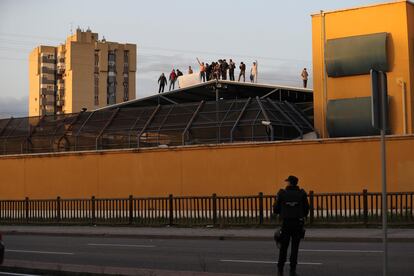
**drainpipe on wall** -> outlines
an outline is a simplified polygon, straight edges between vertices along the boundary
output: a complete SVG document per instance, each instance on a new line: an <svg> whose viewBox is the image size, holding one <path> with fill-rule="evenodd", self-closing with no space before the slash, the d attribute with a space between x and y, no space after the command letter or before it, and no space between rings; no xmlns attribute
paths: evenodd
<svg viewBox="0 0 414 276"><path fill-rule="evenodd" d="M327 122L327 82L326 59L326 51L325 53L326 45L326 33L325 18L325 14L323 10L320 11L321 21L321 38L322 42L321 43L322 54L323 60L322 60L323 80L323 124L322 135L325 139L328 136L327 131L326 120Z"/></svg>

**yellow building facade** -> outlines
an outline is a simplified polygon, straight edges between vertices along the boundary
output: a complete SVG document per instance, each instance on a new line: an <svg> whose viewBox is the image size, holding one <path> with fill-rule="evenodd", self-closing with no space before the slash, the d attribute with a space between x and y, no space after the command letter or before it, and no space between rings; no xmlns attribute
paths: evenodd
<svg viewBox="0 0 414 276"><path fill-rule="evenodd" d="M75 34L68 37L65 43L58 46L39 46L32 51L29 58L29 116L37 116L78 112L85 108L89 110L134 99L136 95L136 60L137 52L135 44L122 44L98 39L98 34L89 30L85 31L77 29Z"/></svg>
<svg viewBox="0 0 414 276"><path fill-rule="evenodd" d="M328 60L326 49L330 41L359 36L386 33L386 46L388 65L387 77L388 81L390 134L412 134L414 130L414 90L413 86L414 76L414 4L408 1L395 1L387 3L361 7L320 13L312 15L312 32L314 92L314 109L315 127L322 137L330 137L327 129L328 111L329 102L333 100L367 97L371 96L371 87L369 71L362 74L351 75L336 77L331 77L326 73ZM369 54L373 49L367 48L365 54ZM347 47L352 50L354 44L350 43ZM361 53L351 53L357 56ZM361 61L365 57L362 53Z"/></svg>
<svg viewBox="0 0 414 276"><path fill-rule="evenodd" d="M294 174L300 178L300 185L308 191L323 192L360 192L364 189L373 192L381 192L380 155L380 142L378 137L348 138L301 141L287 141L277 142L177 147L166 149L136 149L89 152L57 153L30 155L0 156L0 171L5 172L0 174L0 199L21 199L27 197L40 199L61 197L66 198L88 198L92 196L103 198L113 198L133 196L165 196L169 194L194 196L199 195L255 195L259 193L274 194L285 185L284 180L289 175ZM388 191L393 192L413 191L414 167L414 136L390 137L388 144Z"/></svg>

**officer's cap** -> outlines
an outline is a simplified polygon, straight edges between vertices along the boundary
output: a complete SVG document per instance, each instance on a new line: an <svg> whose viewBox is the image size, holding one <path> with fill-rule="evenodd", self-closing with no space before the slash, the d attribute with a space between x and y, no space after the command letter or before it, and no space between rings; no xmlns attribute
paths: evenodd
<svg viewBox="0 0 414 276"><path fill-rule="evenodd" d="M291 175L286 179L284 180L288 182L292 185L297 185L299 180L296 176Z"/></svg>

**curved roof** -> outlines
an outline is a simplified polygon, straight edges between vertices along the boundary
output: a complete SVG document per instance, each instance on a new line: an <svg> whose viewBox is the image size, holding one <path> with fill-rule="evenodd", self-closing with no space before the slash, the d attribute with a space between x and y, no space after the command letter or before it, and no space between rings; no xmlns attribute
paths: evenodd
<svg viewBox="0 0 414 276"><path fill-rule="evenodd" d="M97 109L98 110L105 110L128 106L128 107L137 106L149 106L181 103L198 102L202 100L206 101L220 99L245 99L258 96L280 101L287 101L295 103L302 102L313 102L313 93L312 89L267 84L263 84L218 80L219 81L213 80L169 92L162 93L117 104L112 105Z"/></svg>

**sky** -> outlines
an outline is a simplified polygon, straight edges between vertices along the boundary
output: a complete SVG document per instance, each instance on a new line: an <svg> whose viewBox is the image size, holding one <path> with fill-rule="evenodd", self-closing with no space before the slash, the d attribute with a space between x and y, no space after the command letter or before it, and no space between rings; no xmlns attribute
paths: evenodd
<svg viewBox="0 0 414 276"><path fill-rule="evenodd" d="M312 79L311 14L323 11L381 2L372 0L349 0L345 1L329 0L291 0L287 1L273 0L211 0L207 1L179 0L174 1L164 0L119 0L115 1L99 0L76 0L66 1L44 0L0 0L0 117L17 116L27 116L28 102L28 56L31 50L39 45L56 45L63 42L78 26L83 30L88 28L110 41L137 44L137 98L148 96L157 92L157 79L162 72L167 73L173 68L179 68L185 72L189 65L198 69L196 58L208 62L221 58L232 59L238 64L241 60L248 65L248 71L253 60L259 60L259 82L266 83L297 86L301 85L300 72L305 67L310 68L310 87L312 87Z"/></svg>

